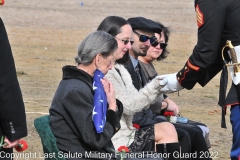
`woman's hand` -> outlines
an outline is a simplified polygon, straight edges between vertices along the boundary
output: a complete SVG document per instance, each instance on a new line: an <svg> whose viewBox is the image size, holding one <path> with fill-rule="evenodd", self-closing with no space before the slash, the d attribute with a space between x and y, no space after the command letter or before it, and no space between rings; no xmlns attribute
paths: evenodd
<svg viewBox="0 0 240 160"><path fill-rule="evenodd" d="M165 98L163 102L167 102L168 103L168 107L167 110L169 111L173 111L174 115L177 115L179 112L179 108L170 98L166 98L166 100Z"/></svg>
<svg viewBox="0 0 240 160"><path fill-rule="evenodd" d="M108 78L103 77L105 78L101 79L102 84L107 97L107 102L108 100L109 108L107 109L110 109L114 111L116 111L117 107L116 103L115 92L113 86L111 82L106 79Z"/></svg>
<svg viewBox="0 0 240 160"><path fill-rule="evenodd" d="M20 139L16 140L12 142L5 136L4 141L4 142L7 144L2 147L5 148L11 148L16 147L19 143Z"/></svg>

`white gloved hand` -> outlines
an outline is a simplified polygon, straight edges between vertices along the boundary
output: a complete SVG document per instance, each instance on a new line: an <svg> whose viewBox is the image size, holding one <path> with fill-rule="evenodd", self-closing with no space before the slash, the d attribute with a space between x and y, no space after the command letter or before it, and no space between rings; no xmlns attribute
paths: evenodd
<svg viewBox="0 0 240 160"><path fill-rule="evenodd" d="M162 93L169 93L178 91L184 88L179 84L178 80L177 82L176 74L178 73L173 73L175 74L170 74L157 76L157 79L160 80L160 85L163 85L163 88L161 90Z"/></svg>
<svg viewBox="0 0 240 160"><path fill-rule="evenodd" d="M163 87L168 83L167 80L163 81L163 79L173 74L167 74L163 75L157 76L154 78L158 80L161 87Z"/></svg>

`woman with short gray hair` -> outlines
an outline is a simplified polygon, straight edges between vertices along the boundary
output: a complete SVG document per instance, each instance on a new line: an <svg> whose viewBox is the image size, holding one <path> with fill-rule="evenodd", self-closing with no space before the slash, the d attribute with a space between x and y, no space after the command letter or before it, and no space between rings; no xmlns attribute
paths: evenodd
<svg viewBox="0 0 240 160"><path fill-rule="evenodd" d="M95 80L96 71L103 73L102 75L106 74L108 70L112 68L113 64L113 53L117 48L117 41L109 34L103 31L96 31L89 34L80 44L78 48L78 53L75 59L78 66L63 66L63 78L60 83L51 104L50 111L50 119L52 131L57 141L57 146L62 154L81 155L81 157L70 157L73 158L85 158L86 153L92 151L97 151L103 153L113 152L109 149L114 147L113 146L111 139L120 128L120 124L119 120L121 117L122 106L120 101L116 101L115 94L112 84L106 78L99 79L102 90L106 95L105 99L108 106L106 110L105 122L101 131L97 131L93 118L95 114L95 100L96 84L94 84Z"/></svg>
<svg viewBox="0 0 240 160"><path fill-rule="evenodd" d="M97 54L101 53L102 57L106 57L113 53L114 52L112 51L117 49L116 41L115 38L114 38L107 33L103 31L97 31L89 34L80 44L78 48L78 54L75 60L78 65L81 64L87 65L91 64L93 59L94 59Z"/></svg>

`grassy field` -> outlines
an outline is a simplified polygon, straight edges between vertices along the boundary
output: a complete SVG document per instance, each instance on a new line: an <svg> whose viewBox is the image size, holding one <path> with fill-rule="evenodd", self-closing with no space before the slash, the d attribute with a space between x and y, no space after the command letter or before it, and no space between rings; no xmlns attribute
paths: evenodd
<svg viewBox="0 0 240 160"><path fill-rule="evenodd" d="M99 24L106 16L113 15L121 16L125 18L141 16L155 20L163 23L171 28L171 34L169 44L170 56L162 62L154 62L159 74L174 73L182 68L192 51L197 39L196 35L197 27L194 8L193 1L185 0L178 1L174 0L156 0L150 1L140 0L124 1L103 0L99 1L89 0L85 2L74 0L69 1L55 0L47 1L33 0L16 1L18 0L7 0L4 6L0 7L0 15L4 22L8 33L14 56L19 79L24 99L26 110L28 126L28 136L24 138L29 144L29 148L20 159L44 159L40 139L34 127L33 122L35 118L47 114L55 91L62 76L61 69L63 65L74 65L74 58L77 52L77 47L79 43L87 34L96 29ZM219 84L219 74L214 79L203 88L197 84L191 91L183 89L179 94L173 93L168 95L179 105L182 114L191 119L205 123L210 129L210 139L212 147L210 150L219 160L228 160L231 147L232 135L229 120L229 109L227 115L227 129L222 129L220 126L221 113L220 108L217 104L218 100ZM32 154L32 157L26 157Z"/></svg>

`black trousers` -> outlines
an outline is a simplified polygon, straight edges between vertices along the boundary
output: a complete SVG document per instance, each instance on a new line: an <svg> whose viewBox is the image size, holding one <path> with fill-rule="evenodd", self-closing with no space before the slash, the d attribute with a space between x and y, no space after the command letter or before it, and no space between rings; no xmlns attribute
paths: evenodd
<svg viewBox="0 0 240 160"><path fill-rule="evenodd" d="M190 136L188 132L181 128L179 128L175 126L178 136L178 140L181 147L181 153L186 154L191 153L191 140ZM182 157L181 160L191 160L191 159L184 157Z"/></svg>
<svg viewBox="0 0 240 160"><path fill-rule="evenodd" d="M12 160L11 156L14 156L12 155L13 151L13 148L5 149L6 148L1 148L0 151L0 157L1 155L0 159L3 160Z"/></svg>
<svg viewBox="0 0 240 160"><path fill-rule="evenodd" d="M212 158L210 157L206 157L205 155L209 155L210 156L210 154L205 154L209 151L204 138L202 132L199 128L194 126L190 126L186 124L175 123L174 125L178 132L179 129L186 131L189 135L191 142L191 153L197 155L197 158L194 158L194 160L212 160ZM181 143L179 139L180 145Z"/></svg>

